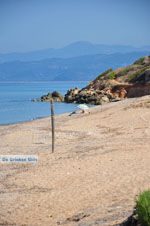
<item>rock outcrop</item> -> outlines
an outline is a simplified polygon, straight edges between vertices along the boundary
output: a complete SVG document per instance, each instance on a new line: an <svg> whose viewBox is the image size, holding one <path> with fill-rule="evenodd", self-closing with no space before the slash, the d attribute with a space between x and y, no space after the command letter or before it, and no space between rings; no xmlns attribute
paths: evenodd
<svg viewBox="0 0 150 226"><path fill-rule="evenodd" d="M109 99L110 96L106 94L103 94L103 92L95 90L90 89L90 90L85 89L81 90L80 90L76 88L74 89L72 89L68 90L67 94L65 96L65 102L72 103L84 103L98 105L104 103L102 102L107 102L111 101Z"/></svg>
<svg viewBox="0 0 150 226"><path fill-rule="evenodd" d="M41 101L41 102L45 101L49 102L47 101L51 101L51 99L55 102L64 102L64 96L58 92L57 91L53 91L55 92L49 93L46 95L44 95L39 99L37 101ZM36 101L37 100L33 99L32 101Z"/></svg>

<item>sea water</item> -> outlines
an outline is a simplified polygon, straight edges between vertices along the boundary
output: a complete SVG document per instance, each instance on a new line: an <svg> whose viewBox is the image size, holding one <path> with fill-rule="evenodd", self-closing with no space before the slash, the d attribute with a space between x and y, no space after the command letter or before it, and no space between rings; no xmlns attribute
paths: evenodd
<svg viewBox="0 0 150 226"><path fill-rule="evenodd" d="M35 98L36 99L40 98L43 95L47 94L48 92L52 92L56 90L59 92L64 95L66 93L68 89L77 87L80 89L87 85L89 81L85 81L83 82L55 82L33 83L0 83L0 125L22 122L39 118L44 117L50 116L50 103L48 102L32 102L31 100ZM54 105L54 111L56 115L64 113L73 111L78 108L76 104L59 103L55 102Z"/></svg>

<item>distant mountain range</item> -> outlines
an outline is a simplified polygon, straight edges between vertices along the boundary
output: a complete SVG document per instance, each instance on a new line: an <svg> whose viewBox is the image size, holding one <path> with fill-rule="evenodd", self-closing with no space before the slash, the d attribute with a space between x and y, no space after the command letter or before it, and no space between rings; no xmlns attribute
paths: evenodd
<svg viewBox="0 0 150 226"><path fill-rule="evenodd" d="M115 45L93 44L89 42L81 41L83 42L76 42L64 47L65 48L55 49L51 48L49 49L34 51L23 53L16 53L0 54L0 63L2 63L10 61L37 61L49 58L69 58L87 55L104 54L124 53L150 51L150 46L145 46L138 48L132 46L116 45Z"/></svg>
<svg viewBox="0 0 150 226"><path fill-rule="evenodd" d="M145 51L139 51L123 53L104 54L86 55L76 57L68 58L62 59L64 58L50 58L37 61L34 60L25 62L20 59L15 61L8 62L4 62L0 64L0 81L29 81L27 82L36 81L88 81L93 80L96 76L104 71L109 68L115 69L119 67L124 67L132 63L139 58L150 54L150 50ZM30 53L26 55L31 57Z"/></svg>

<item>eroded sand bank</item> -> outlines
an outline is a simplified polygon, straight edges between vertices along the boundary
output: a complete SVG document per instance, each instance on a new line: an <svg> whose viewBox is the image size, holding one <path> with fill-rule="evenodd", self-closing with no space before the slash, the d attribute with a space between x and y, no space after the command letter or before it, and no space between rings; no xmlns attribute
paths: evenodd
<svg viewBox="0 0 150 226"><path fill-rule="evenodd" d="M0 225L40 225L44 226L67 225L87 226L92 225L114 225L123 221L132 211L136 195L142 190L150 188L150 95L145 97L125 100L123 101L95 107L91 109L91 114L77 114L70 117L66 114L57 116L55 121L56 132L55 153L51 154L51 133L50 129L51 123L50 118L46 118L24 123L5 126L0 126L0 155L28 155L32 154L38 156L38 163L8 163L4 164L0 163Z"/></svg>

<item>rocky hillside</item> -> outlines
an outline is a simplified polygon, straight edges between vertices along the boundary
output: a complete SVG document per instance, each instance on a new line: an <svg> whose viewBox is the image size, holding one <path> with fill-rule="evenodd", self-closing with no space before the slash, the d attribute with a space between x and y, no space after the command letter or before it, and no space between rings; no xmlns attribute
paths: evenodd
<svg viewBox="0 0 150 226"><path fill-rule="evenodd" d="M110 69L106 71L101 74L95 79L89 83L86 87L81 90L77 88L68 90L67 94L65 96L65 100L66 102L75 103L100 104L107 102L116 101L126 97L128 98L137 97L150 94L150 56L146 56L146 57L141 58L131 65L123 68L119 68L115 70Z"/></svg>

